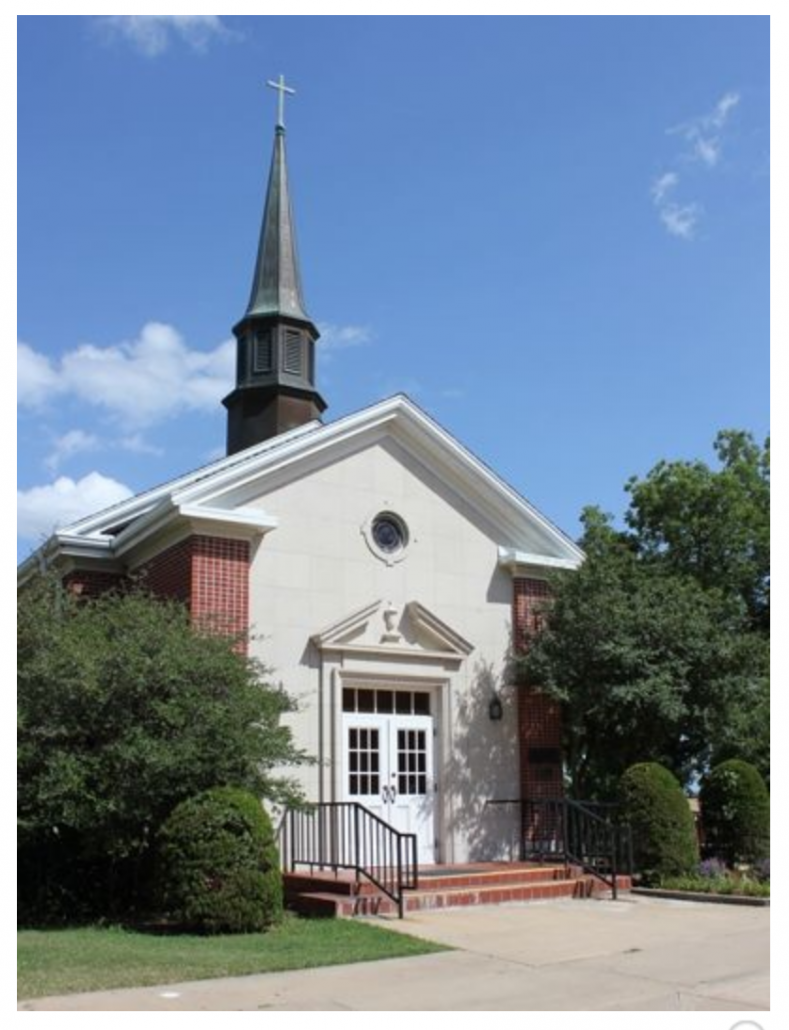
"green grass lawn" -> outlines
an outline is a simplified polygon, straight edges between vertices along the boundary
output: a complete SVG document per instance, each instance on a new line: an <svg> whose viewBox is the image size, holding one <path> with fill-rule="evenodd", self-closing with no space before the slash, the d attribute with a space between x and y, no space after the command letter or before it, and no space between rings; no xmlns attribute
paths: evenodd
<svg viewBox="0 0 789 1030"><path fill-rule="evenodd" d="M445 950L442 946L359 921L327 919L313 920L290 917L279 927L265 934L202 936L179 935L159 936L126 931L118 928L88 928L47 931L26 930L18 932L18 997L22 999L51 995L259 973L418 955Z"/></svg>

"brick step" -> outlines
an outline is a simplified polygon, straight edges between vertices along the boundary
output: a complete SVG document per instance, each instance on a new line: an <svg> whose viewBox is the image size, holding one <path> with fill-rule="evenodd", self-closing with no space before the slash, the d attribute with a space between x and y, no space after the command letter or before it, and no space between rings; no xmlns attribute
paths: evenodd
<svg viewBox="0 0 789 1030"><path fill-rule="evenodd" d="M467 870L443 870L439 867L421 871L419 880L420 890L433 891L478 887L514 885L537 883L548 883L567 878L568 870L563 866L524 866L509 868L471 868ZM345 872L335 873L297 873L284 873L285 890L288 895L306 892L328 893L343 895L376 894L378 889L365 878L357 883L353 875Z"/></svg>
<svg viewBox="0 0 789 1030"><path fill-rule="evenodd" d="M568 872L562 867L521 867L511 869L471 870L467 873L459 869L452 875L435 871L430 875L423 875L418 890L405 892L405 912L475 905L485 905L569 898L611 898L611 891L601 881L572 867ZM350 874L326 875L285 874L286 898L289 907L305 915L350 917L357 916L389 916L397 914L397 905L367 882L357 884ZM621 892L627 892L632 885L629 877L620 877L617 884Z"/></svg>
<svg viewBox="0 0 789 1030"><path fill-rule="evenodd" d="M547 883L569 878L566 866L547 866L521 867L510 870L494 870L443 874L439 872L420 873L420 890L432 891L476 887Z"/></svg>
<svg viewBox="0 0 789 1030"><path fill-rule="evenodd" d="M405 912L413 912L423 909L439 909L473 905L486 905L591 896L589 884L583 878L528 884L432 890L408 891L405 896ZM397 905L384 895L363 893L356 896L344 896L329 892L305 892L292 899L291 904L299 913L313 915L333 915L343 917L397 915Z"/></svg>

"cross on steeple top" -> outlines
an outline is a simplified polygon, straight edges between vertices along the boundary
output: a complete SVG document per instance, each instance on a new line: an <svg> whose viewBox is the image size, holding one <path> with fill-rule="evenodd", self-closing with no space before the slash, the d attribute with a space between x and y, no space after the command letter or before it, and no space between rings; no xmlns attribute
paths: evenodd
<svg viewBox="0 0 789 1030"><path fill-rule="evenodd" d="M277 127L284 129L285 125L284 120L284 110L285 94L295 95L295 90L285 84L284 76L281 73L278 81L267 80L267 85L279 92L278 103L278 112Z"/></svg>

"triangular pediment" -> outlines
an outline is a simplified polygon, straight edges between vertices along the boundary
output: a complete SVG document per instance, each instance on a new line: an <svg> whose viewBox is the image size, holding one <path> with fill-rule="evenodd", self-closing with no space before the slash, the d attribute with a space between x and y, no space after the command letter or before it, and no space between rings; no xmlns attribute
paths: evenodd
<svg viewBox="0 0 789 1030"><path fill-rule="evenodd" d="M401 608L381 599L349 613L313 635L312 642L321 651L355 652L381 655L385 653L394 656L425 656L460 661L474 651L474 645L423 605L413 600Z"/></svg>

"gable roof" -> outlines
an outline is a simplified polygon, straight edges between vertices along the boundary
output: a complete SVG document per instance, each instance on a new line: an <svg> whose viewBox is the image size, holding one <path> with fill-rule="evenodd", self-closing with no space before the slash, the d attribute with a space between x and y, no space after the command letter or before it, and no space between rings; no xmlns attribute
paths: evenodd
<svg viewBox="0 0 789 1030"><path fill-rule="evenodd" d="M423 465L449 490L453 491L497 529L501 563L571 568L583 561L583 553L574 542L515 490L404 394L399 394L327 424L314 421L160 485L60 529L19 568L20 576L29 575L39 562L61 554L74 556L119 557L168 523L183 520L213 525L225 524L230 531L255 536L275 528L276 520L259 509L245 506L264 489L303 472L305 467L391 436Z"/></svg>

